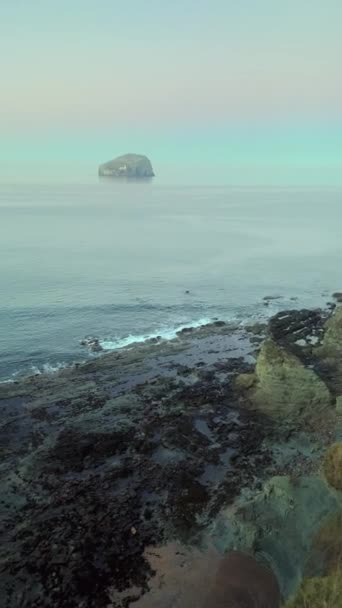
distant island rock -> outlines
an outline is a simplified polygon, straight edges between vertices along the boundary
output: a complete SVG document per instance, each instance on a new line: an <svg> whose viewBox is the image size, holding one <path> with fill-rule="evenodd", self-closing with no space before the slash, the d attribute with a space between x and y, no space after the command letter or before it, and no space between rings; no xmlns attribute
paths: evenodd
<svg viewBox="0 0 342 608"><path fill-rule="evenodd" d="M145 155L131 154L126 154L99 166L99 176L106 177L117 177L140 178L150 178L155 176L150 160Z"/></svg>

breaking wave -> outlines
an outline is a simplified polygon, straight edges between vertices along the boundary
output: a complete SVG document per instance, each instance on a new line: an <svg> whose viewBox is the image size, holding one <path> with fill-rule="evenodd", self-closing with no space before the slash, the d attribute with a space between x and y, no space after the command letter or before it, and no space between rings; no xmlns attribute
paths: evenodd
<svg viewBox="0 0 342 608"><path fill-rule="evenodd" d="M195 322L182 324L175 327L167 327L158 331L155 331L149 334L131 334L125 337L115 339L107 339L99 340L99 343L103 350L108 351L115 350L143 343L155 339L166 340L164 341L175 339L180 331L187 329L195 329L213 322L218 319L204 317Z"/></svg>

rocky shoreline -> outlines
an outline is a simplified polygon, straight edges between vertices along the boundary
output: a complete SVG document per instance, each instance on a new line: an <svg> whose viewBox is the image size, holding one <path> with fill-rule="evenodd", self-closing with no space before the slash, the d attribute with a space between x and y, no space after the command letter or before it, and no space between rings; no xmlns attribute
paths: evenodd
<svg viewBox="0 0 342 608"><path fill-rule="evenodd" d="M272 569L275 583L260 574L259 578L273 589L272 594L255 589L249 593L259 597L260 608L276 608L312 580L325 581L338 569L342 543L331 552L327 537L342 538L341 438L342 394L342 306L332 310L293 310L277 314L267 324L240 328L219 322L180 334L171 342L155 341L103 355L53 374L35 376L0 386L0 478L1 496L0 603L4 608L57 606L93 608L223 606L235 586L225 574L246 569L246 590L258 567ZM292 607L301 608L299 594ZM244 605L234 596L234 608Z"/></svg>

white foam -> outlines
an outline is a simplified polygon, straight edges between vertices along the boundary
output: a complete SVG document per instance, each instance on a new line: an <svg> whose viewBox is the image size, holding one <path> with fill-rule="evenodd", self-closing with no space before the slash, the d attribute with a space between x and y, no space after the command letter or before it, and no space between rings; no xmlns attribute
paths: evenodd
<svg viewBox="0 0 342 608"><path fill-rule="evenodd" d="M31 371L33 375L49 374L56 373L62 369L64 369L71 365L64 362L59 362L53 365L49 363L44 363L41 367L33 366L31 367Z"/></svg>
<svg viewBox="0 0 342 608"><path fill-rule="evenodd" d="M183 324L172 328L168 327L168 328L161 329L150 334L145 334L137 335L131 334L126 337L112 340L107 339L98 341L103 349L104 350L109 351L127 347L146 342L150 340L159 338L162 340L171 340L176 338L179 332L185 329L196 328L212 323L214 319L204 317L195 322Z"/></svg>

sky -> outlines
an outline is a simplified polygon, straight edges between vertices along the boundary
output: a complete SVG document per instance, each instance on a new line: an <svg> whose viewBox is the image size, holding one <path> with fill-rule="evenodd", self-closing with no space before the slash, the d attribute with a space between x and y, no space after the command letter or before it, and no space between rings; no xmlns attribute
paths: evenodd
<svg viewBox="0 0 342 608"><path fill-rule="evenodd" d="M0 160L6 162L47 159L100 161L127 151L150 151L166 162L182 154L202 161L253 162L262 159L302 163L319 162L340 165L342 161L342 37L342 0L193 0L129 0L0 0Z"/></svg>

